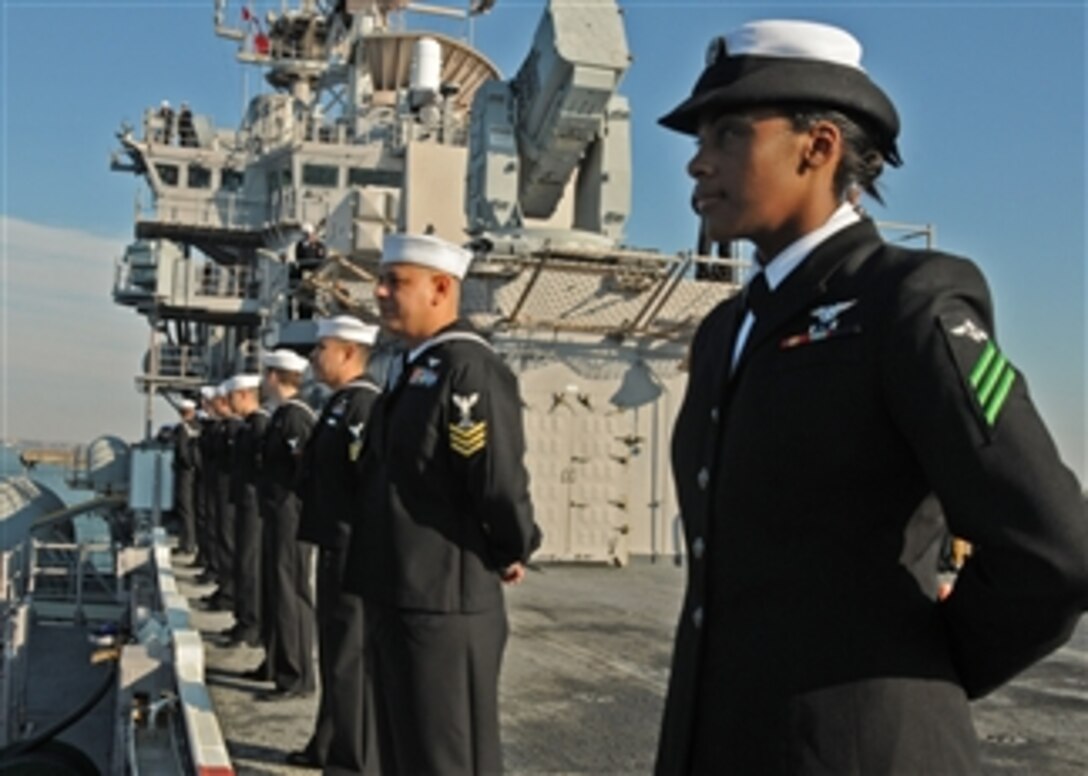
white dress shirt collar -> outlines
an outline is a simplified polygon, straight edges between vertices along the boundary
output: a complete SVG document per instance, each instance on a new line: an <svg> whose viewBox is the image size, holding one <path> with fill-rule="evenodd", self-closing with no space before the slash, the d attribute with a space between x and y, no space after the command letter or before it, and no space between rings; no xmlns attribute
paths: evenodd
<svg viewBox="0 0 1088 776"><path fill-rule="evenodd" d="M808 233L785 248L763 267L769 289L774 291L798 265L811 253L814 248L836 233L861 220L860 216L851 204L843 203L822 226Z"/></svg>

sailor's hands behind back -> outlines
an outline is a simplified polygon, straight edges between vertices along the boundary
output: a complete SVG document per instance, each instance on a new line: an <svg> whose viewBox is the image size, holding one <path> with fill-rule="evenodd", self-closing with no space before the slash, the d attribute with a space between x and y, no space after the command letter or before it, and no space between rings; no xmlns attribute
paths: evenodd
<svg viewBox="0 0 1088 776"><path fill-rule="evenodd" d="M510 585L514 585L518 584L524 579L526 572L524 565L518 561L501 570L500 577L505 584Z"/></svg>

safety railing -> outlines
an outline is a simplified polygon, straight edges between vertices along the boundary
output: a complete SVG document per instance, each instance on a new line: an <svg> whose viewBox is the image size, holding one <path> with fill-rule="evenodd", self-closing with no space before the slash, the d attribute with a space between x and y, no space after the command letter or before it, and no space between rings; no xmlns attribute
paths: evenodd
<svg viewBox="0 0 1088 776"><path fill-rule="evenodd" d="M30 567L28 575L31 582L33 609L39 617L80 621L88 619L109 619L119 613L124 604L124 591L123 580L116 567L116 547L111 541L55 542L32 539L30 545Z"/></svg>
<svg viewBox="0 0 1088 776"><path fill-rule="evenodd" d="M154 204L137 201L136 220L140 222L199 228L245 230L255 230L263 228L268 218L268 205L265 201L248 200L238 196L218 194L211 197L194 199L189 197L175 196L166 188Z"/></svg>
<svg viewBox="0 0 1088 776"><path fill-rule="evenodd" d="M208 261L196 270L194 288L196 295L219 298L255 298L259 291L259 281L252 269L247 267L224 266Z"/></svg>
<svg viewBox="0 0 1088 776"><path fill-rule="evenodd" d="M206 350L203 346L191 345L182 345L163 343L156 346L153 353L148 354L145 371L161 376L202 378L207 372Z"/></svg>

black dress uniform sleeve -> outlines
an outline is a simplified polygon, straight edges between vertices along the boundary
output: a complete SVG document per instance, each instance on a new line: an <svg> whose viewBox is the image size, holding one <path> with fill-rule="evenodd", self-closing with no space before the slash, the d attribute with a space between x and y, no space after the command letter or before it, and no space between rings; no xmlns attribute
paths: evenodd
<svg viewBox="0 0 1088 776"><path fill-rule="evenodd" d="M250 431L252 435L252 473L254 477L259 476L263 469L264 461L264 444L270 421L269 415L263 410L253 414L250 419Z"/></svg>
<svg viewBox="0 0 1088 776"><path fill-rule="evenodd" d="M329 398L306 443L295 488L303 503L298 538L327 548L340 547L350 538L350 526L354 523L355 490L359 480L358 468L361 464L365 425L378 393L377 387L371 384L354 381Z"/></svg>
<svg viewBox="0 0 1088 776"><path fill-rule="evenodd" d="M314 417L301 408L294 408L286 414L283 429L283 440L287 447L290 454L296 462L300 461L314 426ZM282 484L289 486L293 485L300 468L297 464L291 482Z"/></svg>
<svg viewBox="0 0 1088 776"><path fill-rule="evenodd" d="M176 470L191 471L197 468L198 463L197 440L196 434L187 423L183 422L177 425L174 438L175 456L174 462Z"/></svg>
<svg viewBox="0 0 1088 776"><path fill-rule="evenodd" d="M308 437L301 453L297 474L292 484L297 497L301 499L303 503L312 498L313 474L315 463L315 443L320 432L318 428L326 416L321 413L316 421L315 428Z"/></svg>
<svg viewBox="0 0 1088 776"><path fill-rule="evenodd" d="M1088 600L1088 525L1083 497L1074 475L1063 464L1033 405L1023 376L1008 360L995 342L990 296L980 273L971 262L939 255L917 263L900 284L889 308L898 311L885 334L882 377L892 415L943 505L951 532L973 543L975 551L960 574L951 597L940 606L956 668L969 697L981 697L1067 640Z"/></svg>
<svg viewBox="0 0 1088 776"><path fill-rule="evenodd" d="M277 409L270 420L265 436L262 477L270 499L279 500L290 491L295 491L300 475L303 452L314 424L313 413L298 402L288 402Z"/></svg>
<svg viewBox="0 0 1088 776"><path fill-rule="evenodd" d="M284 432L285 438L292 451L299 454L304 447L314 424L314 418L303 409L299 408L288 413L284 423Z"/></svg>
<svg viewBox="0 0 1088 776"><path fill-rule="evenodd" d="M516 377L496 359L473 359L460 362L451 376L447 423L444 432L455 475L465 483L472 513L479 516L494 564L501 569L515 562L525 562L541 541L540 532L534 521L524 460L525 448L520 395Z"/></svg>
<svg viewBox="0 0 1088 776"><path fill-rule="evenodd" d="M380 394L376 388L366 387L357 389L353 392L345 419L343 446L339 459L341 481L345 483L344 509L340 517L341 523L350 524L356 522L355 508L366 476L369 459L364 453L367 438L366 429L371 410Z"/></svg>

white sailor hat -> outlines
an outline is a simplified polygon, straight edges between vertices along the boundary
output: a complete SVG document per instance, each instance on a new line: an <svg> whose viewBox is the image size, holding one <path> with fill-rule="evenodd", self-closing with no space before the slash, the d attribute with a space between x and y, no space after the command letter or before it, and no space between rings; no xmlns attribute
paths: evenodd
<svg viewBox="0 0 1088 776"><path fill-rule="evenodd" d="M202 399L209 400L213 398L217 395L217 386L209 385L205 385L200 388L200 395Z"/></svg>
<svg viewBox="0 0 1088 776"><path fill-rule="evenodd" d="M890 99L869 77L861 66L862 45L851 34L839 28L815 22L790 20L764 20L749 23L725 35L713 38L707 53L707 63L694 88L691 96L658 121L666 127L687 134L696 134L701 117L707 112L765 105L826 106L843 112L871 131L880 151L891 165L902 163L895 143L900 127L898 115Z"/></svg>
<svg viewBox="0 0 1088 776"><path fill-rule="evenodd" d="M301 373L305 371L309 362L304 358L292 350L286 349L279 349L265 354L263 359L265 368Z"/></svg>
<svg viewBox="0 0 1088 776"><path fill-rule="evenodd" d="M383 241L381 264L409 263L431 268L450 275L458 279L463 279L473 256L471 251L432 235L387 234Z"/></svg>
<svg viewBox="0 0 1088 776"><path fill-rule="evenodd" d="M226 397L230 391L231 380L232 379L228 378L216 386L216 395L219 397Z"/></svg>
<svg viewBox="0 0 1088 776"><path fill-rule="evenodd" d="M316 339L333 338L358 343L363 345L372 346L376 341L379 330L377 326L364 323L354 316L346 315L341 315L330 318L318 319Z"/></svg>
<svg viewBox="0 0 1088 776"><path fill-rule="evenodd" d="M315 231L314 227L311 223L307 222L302 224L301 229L304 233L308 235L312 235Z"/></svg>
<svg viewBox="0 0 1088 776"><path fill-rule="evenodd" d="M189 399L183 399L178 401L177 406L178 410L182 412L191 410L195 410L197 406L195 402Z"/></svg>
<svg viewBox="0 0 1088 776"><path fill-rule="evenodd" d="M259 389L261 380L261 375L244 373L236 375L226 382L228 392Z"/></svg>

